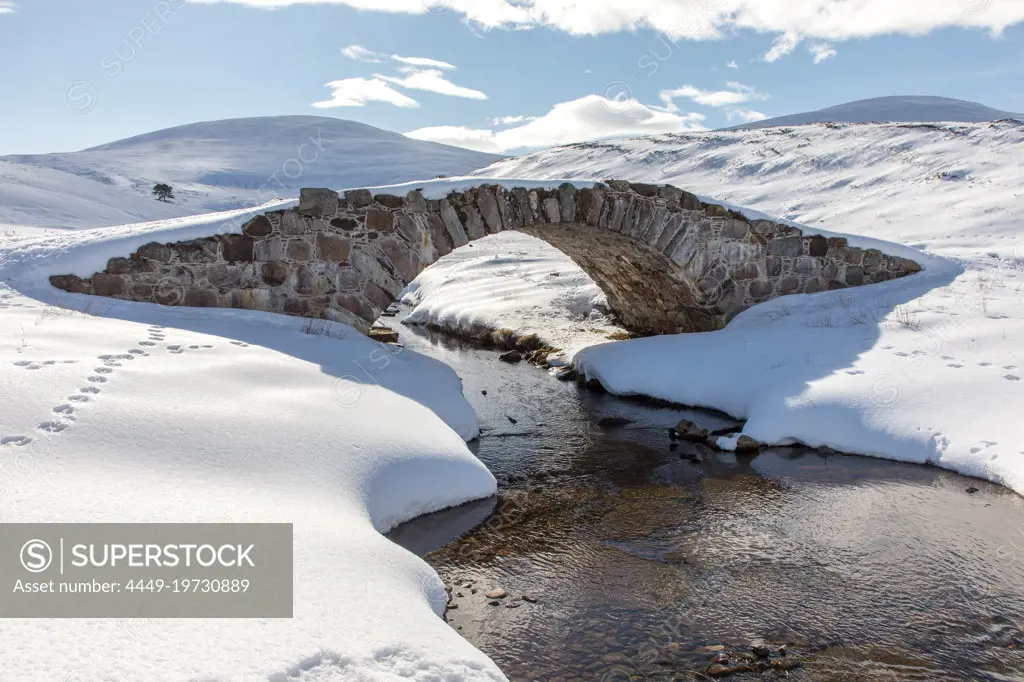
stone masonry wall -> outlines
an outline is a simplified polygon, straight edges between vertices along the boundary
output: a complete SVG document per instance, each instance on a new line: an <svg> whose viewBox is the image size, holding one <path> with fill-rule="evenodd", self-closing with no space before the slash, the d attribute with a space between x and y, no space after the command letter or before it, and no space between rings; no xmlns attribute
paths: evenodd
<svg viewBox="0 0 1024 682"><path fill-rule="evenodd" d="M50 277L53 285L66 291L171 305L256 309L344 322L364 331L422 270L452 250L484 236L506 230L520 230L547 241L577 262L608 295L610 305L626 326L640 333L669 333L713 330L724 326L731 317L754 304L782 295L814 292L880 282L920 271L915 262L849 246L845 239L803 235L799 229L766 220L750 220L719 205L702 203L696 196L673 187L610 181L584 190L567 183L554 190L481 186L437 200L426 200L418 190L403 197L353 190L340 195L327 189L303 189L298 207L259 215L245 224L241 234L221 235L170 244L149 243L132 254L110 260L105 271L86 279L68 275Z"/></svg>

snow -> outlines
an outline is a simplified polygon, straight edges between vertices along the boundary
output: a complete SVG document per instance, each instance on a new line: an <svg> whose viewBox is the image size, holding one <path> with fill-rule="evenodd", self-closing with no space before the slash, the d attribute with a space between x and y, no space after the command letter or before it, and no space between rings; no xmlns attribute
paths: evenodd
<svg viewBox="0 0 1024 682"><path fill-rule="evenodd" d="M46 284L47 275L90 267L142 240L184 238L212 227L238 224L246 211L101 230L57 230L4 226L0 238L0 381L6 387L0 417L0 515L5 521L130 522L286 522L295 524L295 618L288 620L6 620L0 623L0 637L20 645L6 647L0 657L5 680L269 680L462 682L505 679L498 669L439 618L447 602L443 584L427 564L380 535L414 516L493 495L496 481L465 445L480 432L475 413L461 395L461 382L448 366L413 353L375 343L345 325L332 325L330 337L302 334L302 320L254 311L175 308L64 294Z"/></svg>
<svg viewBox="0 0 1024 682"><path fill-rule="evenodd" d="M752 129L770 127L803 125L810 123L835 122L858 123L886 122L985 122L1013 118L1024 119L1024 115L994 109L975 102L941 97L925 96L891 96L859 100L815 111L781 116L736 126L730 129Z"/></svg>
<svg viewBox="0 0 1024 682"><path fill-rule="evenodd" d="M515 231L485 237L440 259L412 282L403 293L402 302L417 307L404 321L408 324L430 324L453 330L471 330L479 326L492 330L511 329L521 335L536 333L548 346L561 349L562 353L549 356L548 361L553 365L568 364L579 348L605 341L609 335L625 331L608 317L607 299L602 291L571 259L539 239Z"/></svg>
<svg viewBox="0 0 1024 682"><path fill-rule="evenodd" d="M767 444L803 443L847 452L934 465L1000 483L1024 495L1024 423L1017 417L1024 403L1024 359L1019 341L1024 333L1024 244L1021 227L1024 178L1024 124L1002 122L991 124L864 124L686 134L567 146L501 162L477 172L485 177L616 178L671 184L811 226L891 242L874 246L917 260L926 268L921 274L883 284L805 296L787 296L747 310L722 331L706 334L657 337L589 347L576 355L576 366L617 394L640 394L691 405L715 408L747 421L743 434ZM916 256L902 249L922 249Z"/></svg>
<svg viewBox="0 0 1024 682"><path fill-rule="evenodd" d="M294 198L301 187L341 187L359 184L387 184L442 175L459 176L498 160L498 156L413 139L359 123L326 117L281 116L196 123L151 133L78 152L0 157L0 223L69 228L98 227L155 220L256 206L278 198ZM173 185L176 198L172 204L156 201L150 191L158 181Z"/></svg>

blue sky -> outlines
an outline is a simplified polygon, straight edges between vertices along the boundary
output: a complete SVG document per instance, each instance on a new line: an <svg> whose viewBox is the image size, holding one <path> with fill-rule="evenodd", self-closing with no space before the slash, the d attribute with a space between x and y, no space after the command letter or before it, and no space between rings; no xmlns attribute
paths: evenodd
<svg viewBox="0 0 1024 682"><path fill-rule="evenodd" d="M722 127L754 118L810 110L865 97L906 94L940 95L978 101L1003 110L1024 112L1024 1L1007 0L595 0L576 4L571 0L108 0L98 4L71 0L0 0L0 91L3 107L0 154L70 151L161 128L203 120L283 114L321 115L352 119L419 137L502 152L598 137Z"/></svg>

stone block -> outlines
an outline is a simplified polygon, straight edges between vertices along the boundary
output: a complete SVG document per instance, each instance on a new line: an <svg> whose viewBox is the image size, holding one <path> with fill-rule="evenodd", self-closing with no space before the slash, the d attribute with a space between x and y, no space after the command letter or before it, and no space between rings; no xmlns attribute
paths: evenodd
<svg viewBox="0 0 1024 682"><path fill-rule="evenodd" d="M293 236L299 236L304 235L309 231L307 223L298 213L291 211L286 211L281 217L280 231L282 235Z"/></svg>
<svg viewBox="0 0 1024 682"><path fill-rule="evenodd" d="M350 232L359 229L360 224L356 219L349 217L342 217L331 220L331 226L340 230Z"/></svg>
<svg viewBox="0 0 1024 682"><path fill-rule="evenodd" d="M295 261L309 261L314 259L314 252L313 245L304 239L295 239L288 242L286 250L286 258Z"/></svg>
<svg viewBox="0 0 1024 682"><path fill-rule="evenodd" d="M373 201L373 197L370 191L366 189L357 189L353 190L350 190L345 193L345 200L352 208L357 209L363 208L369 206Z"/></svg>
<svg viewBox="0 0 1024 682"><path fill-rule="evenodd" d="M261 275L265 284L272 286L280 286L285 284L288 280L290 276L290 268L286 263L280 262L264 263L261 268Z"/></svg>
<svg viewBox="0 0 1024 682"><path fill-rule="evenodd" d="M373 207L368 210L366 214L366 229L380 232L392 232L394 229L394 214L389 211Z"/></svg>
<svg viewBox="0 0 1024 682"><path fill-rule="evenodd" d="M770 240L767 245L767 253L770 255L775 255L783 257L797 257L803 254L803 244L801 238L797 237L783 237Z"/></svg>
<svg viewBox="0 0 1024 682"><path fill-rule="evenodd" d="M261 215L255 217L244 225L242 229L244 234L254 238L260 238L268 236L273 233L273 227L267 216Z"/></svg>
<svg viewBox="0 0 1024 682"><path fill-rule="evenodd" d="M857 266L848 266L846 270L846 275L845 280L847 285L854 286L858 286L864 284L864 268Z"/></svg>
<svg viewBox="0 0 1024 682"><path fill-rule="evenodd" d="M332 217L338 212L339 194L332 190L325 188L302 188L300 192L298 211L302 216L317 217Z"/></svg>
<svg viewBox="0 0 1024 682"><path fill-rule="evenodd" d="M142 258L146 258L165 263L171 262L173 255L172 249L167 245L153 242L140 247L135 254Z"/></svg>
<svg viewBox="0 0 1024 682"><path fill-rule="evenodd" d="M121 275L114 275L102 273L98 273L92 279L92 293L98 296L123 296L127 294L127 281L125 277Z"/></svg>
<svg viewBox="0 0 1024 682"><path fill-rule="evenodd" d="M279 237L273 237L268 239L262 240L256 243L254 249L254 257L256 261L265 262L279 261L285 259L286 247L286 241Z"/></svg>
<svg viewBox="0 0 1024 682"><path fill-rule="evenodd" d="M812 257L817 258L821 258L827 255L829 247L829 242L827 238L819 235L815 235L807 239L807 253Z"/></svg>
<svg viewBox="0 0 1024 682"><path fill-rule="evenodd" d="M220 302L218 292L212 289L190 288L185 293L183 305L187 307L218 307Z"/></svg>
<svg viewBox="0 0 1024 682"><path fill-rule="evenodd" d="M50 284L56 288L71 293L88 293L90 289L89 285L78 276L70 275L56 275L49 278Z"/></svg>
<svg viewBox="0 0 1024 682"><path fill-rule="evenodd" d="M374 196L374 202L387 208L395 210L402 209L404 206L404 200L398 196L387 194L379 194Z"/></svg>
<svg viewBox="0 0 1024 682"><path fill-rule="evenodd" d="M315 237L316 243L317 257L322 260L331 261L337 263L344 263L348 261L351 249L351 243L349 239L329 234L319 233Z"/></svg>
<svg viewBox="0 0 1024 682"><path fill-rule="evenodd" d="M252 262L254 259L254 241L249 237L245 235L227 235L222 238L221 252L223 259L229 263L244 262Z"/></svg>

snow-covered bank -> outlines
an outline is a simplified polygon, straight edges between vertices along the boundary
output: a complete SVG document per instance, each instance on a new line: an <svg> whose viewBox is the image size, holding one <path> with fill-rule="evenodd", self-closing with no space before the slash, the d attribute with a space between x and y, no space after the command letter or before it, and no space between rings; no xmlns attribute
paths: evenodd
<svg viewBox="0 0 1024 682"><path fill-rule="evenodd" d="M476 415L461 394L461 381L447 366L422 356L374 343L346 326L333 325L331 337L302 334L302 320L253 311L174 308L62 294L50 288L45 277L124 253L125 243L154 236L183 238L226 219L220 215L202 228L197 220L81 232L5 229L0 251L0 380L6 388L0 416L0 515L7 521L293 522L295 531L295 617L290 620L6 620L0 630L9 645L0 656L4 678L30 680L327 680L351 682L374 680L504 680L501 672L439 618L447 602L443 584L425 563L379 534L418 515L494 494L496 481L463 442L479 433Z"/></svg>
<svg viewBox="0 0 1024 682"><path fill-rule="evenodd" d="M1024 494L1024 427L1017 416L1024 405L1024 360L1018 339L1024 334L1024 164L1024 125L1005 121L997 124L926 124L815 125L796 128L687 134L568 146L509 160L479 171L481 176L618 178L671 184L831 230L907 244L925 251L923 273L898 281L835 292L782 298L747 310L720 333L635 340L587 348L577 356L577 365L616 393L648 395L686 404L714 407L749 420L745 433L766 443L804 442L850 452L935 465L994 481Z"/></svg>

